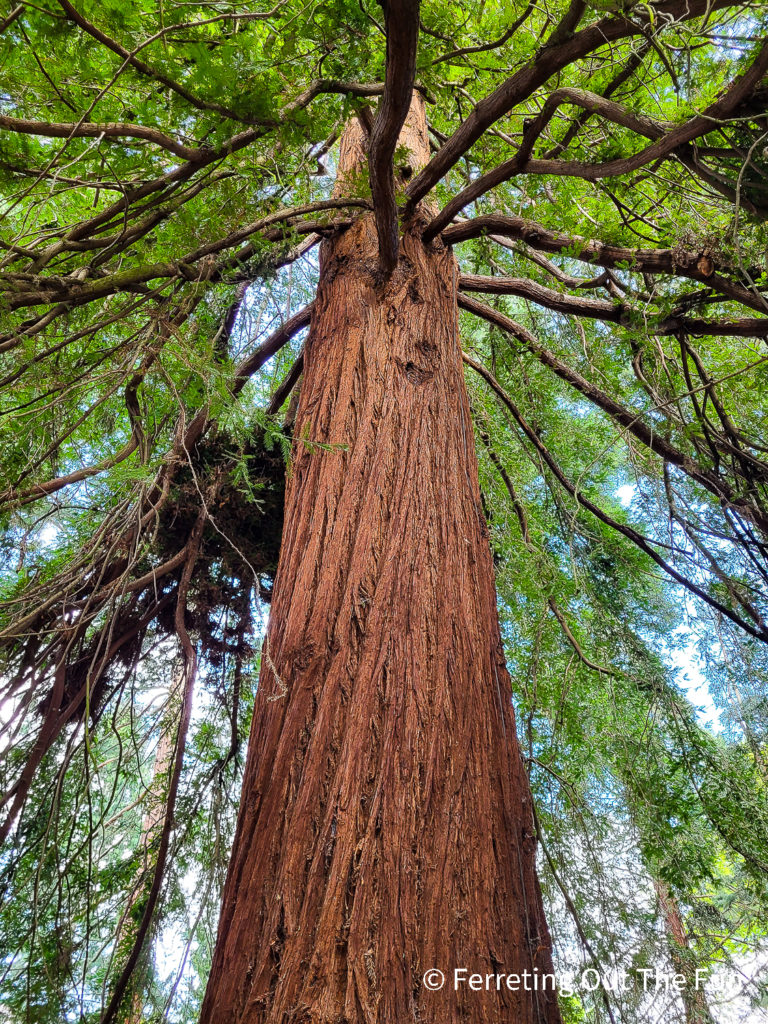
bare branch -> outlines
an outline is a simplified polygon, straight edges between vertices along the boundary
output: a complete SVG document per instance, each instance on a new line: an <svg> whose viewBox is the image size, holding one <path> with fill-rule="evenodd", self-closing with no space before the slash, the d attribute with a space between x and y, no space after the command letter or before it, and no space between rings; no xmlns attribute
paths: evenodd
<svg viewBox="0 0 768 1024"><path fill-rule="evenodd" d="M397 263L398 251L398 217L395 193L393 158L399 135L408 114L414 86L419 25L419 0L388 0L385 7L387 37L385 87L376 118L372 126L368 151L370 181L374 205L381 267L385 274L391 273Z"/></svg>

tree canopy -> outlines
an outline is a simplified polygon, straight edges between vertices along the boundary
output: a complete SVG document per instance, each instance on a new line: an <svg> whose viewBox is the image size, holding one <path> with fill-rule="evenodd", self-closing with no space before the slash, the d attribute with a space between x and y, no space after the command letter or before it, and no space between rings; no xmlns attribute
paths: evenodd
<svg viewBox="0 0 768 1024"><path fill-rule="evenodd" d="M285 473L290 471L293 420L322 241L374 210L384 274L397 254L399 224L421 203L425 240L456 249L461 333L508 660L516 686L519 735L536 799L545 886L560 967L671 962L725 967L744 981L732 1012L745 1018L768 999L764 966L768 903L768 433L768 13L764 5L726 0L470 2L251 2L25 0L0 15L0 546L0 837L0 991L7 1021L196 1020L237 806L241 764L279 544ZM641 993L580 993L561 999L568 1020L645 1021L658 1012ZM420 169L395 144L414 87L425 99L432 158ZM368 170L334 189L339 138L352 120L367 138ZM685 665L709 687L711 727L686 691ZM670 996L663 1020L685 1019L686 1005Z"/></svg>

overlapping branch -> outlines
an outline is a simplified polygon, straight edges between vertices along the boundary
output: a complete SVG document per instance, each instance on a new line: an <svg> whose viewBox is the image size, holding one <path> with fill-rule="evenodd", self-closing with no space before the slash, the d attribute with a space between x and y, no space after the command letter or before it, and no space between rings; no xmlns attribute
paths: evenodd
<svg viewBox="0 0 768 1024"><path fill-rule="evenodd" d="M504 406L508 409L524 436L562 487L574 500L611 529L622 535L647 555L675 581L752 637L768 643L768 626L757 611L747 620L704 589L694 580L684 575L658 553L654 544L634 528L612 517L586 495L583 490L568 478L538 433L527 421L514 401L485 366L468 354L463 353L464 362L483 378Z"/></svg>
<svg viewBox="0 0 768 1024"><path fill-rule="evenodd" d="M768 337L768 317L713 320L703 320L688 316L684 309L665 314L655 315L647 309L640 309L622 301L608 301L563 293L547 287L527 278L519 278L462 274L458 286L465 292L518 296L554 311L626 326L635 326L650 335L675 335L682 331L688 334L745 337ZM696 297L688 296L686 307L696 304Z"/></svg>
<svg viewBox="0 0 768 1024"><path fill-rule="evenodd" d="M459 306L482 318L516 339L530 353L583 396L610 416L615 423L668 463L676 466L708 491L720 502L729 506L760 530L764 538L768 539L768 512L744 496L741 488L734 487L730 481L714 470L699 464L668 440L655 426L647 423L642 412L629 409L550 352L524 327L502 313L465 295L459 294ZM768 482L768 465L753 460L753 474Z"/></svg>
<svg viewBox="0 0 768 1024"><path fill-rule="evenodd" d="M561 254L583 262L607 268L629 270L644 273L685 277L700 282L729 299L760 312L768 312L768 302L761 292L742 286L723 274L731 269L720 264L715 256L707 251L694 252L681 247L648 249L620 246L551 230L536 222L524 218L490 214L464 221L446 228L441 237L447 245L495 234L507 238L524 241L532 248L544 252Z"/></svg>
<svg viewBox="0 0 768 1024"><path fill-rule="evenodd" d="M549 95L542 110L525 131L519 149L512 158L477 178L451 201L430 224L425 231L425 239L429 240L445 228L464 207L503 182L521 173L545 175L579 177L590 181L626 174L666 157L722 124L745 102L760 84L768 69L768 40L760 50L750 66L723 95L697 115L680 125L665 125L646 116L626 109L622 105L585 90L569 88L557 89ZM565 103L570 103L656 141L636 153L599 164L531 158L533 147L559 107Z"/></svg>
<svg viewBox="0 0 768 1024"><path fill-rule="evenodd" d="M569 65L611 42L644 34L656 23L689 20L730 5L730 0L716 0L712 3L701 0L667 0L662 3L648 5L636 13L637 21L621 16L609 16L565 39L553 41L542 47L528 63L489 95L479 102L416 178L410 184L407 190L412 205L421 200L469 150L493 124L534 93L540 86Z"/></svg>

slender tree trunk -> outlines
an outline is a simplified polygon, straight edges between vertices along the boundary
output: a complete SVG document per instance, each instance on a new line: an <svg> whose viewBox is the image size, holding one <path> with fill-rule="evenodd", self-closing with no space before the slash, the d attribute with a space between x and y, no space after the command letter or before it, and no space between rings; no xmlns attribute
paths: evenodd
<svg viewBox="0 0 768 1024"><path fill-rule="evenodd" d="M691 951L687 933L676 901L665 882L653 877L653 884L658 898L666 935L667 945L674 970L685 979L685 984L681 991L681 997L684 1008L686 1024L715 1024L709 1008L705 991L703 986L697 986L696 966L691 956Z"/></svg>
<svg viewBox="0 0 768 1024"><path fill-rule="evenodd" d="M158 842L164 819L164 797L172 764L175 744L175 734L168 729L161 731L153 768L153 780L152 789L154 798L143 819L141 844L145 852L145 871L148 877L153 865L153 850ZM126 1017L126 1024L140 1024L144 1018L144 989L151 964L151 948L148 942L143 951L139 966L134 977L134 986L130 1001L130 1009ZM136 891L131 903L135 904L140 896L144 894L145 886Z"/></svg>
<svg viewBox="0 0 768 1024"><path fill-rule="evenodd" d="M457 324L456 263L439 242L425 247L413 225L402 240L399 264L386 282L379 275L375 224L371 214L323 247L317 303L307 344L293 460L287 489L284 533L249 747L237 831L224 896L218 939L201 1019L204 1024L383 1024L475 1022L517 1024L554 1024L560 1020L555 993L541 990L540 977L552 971L550 943L536 873L530 790L519 752L497 614L493 566L480 502L473 434L464 384ZM520 973L519 991L454 988L454 968L485 974ZM421 979L430 967L445 971L445 988L430 992Z"/></svg>
<svg viewBox="0 0 768 1024"><path fill-rule="evenodd" d="M155 865L156 849L159 841L164 819L168 781L172 766L179 721L180 690L183 683L183 668L179 668L174 673L169 692L169 707L161 723L152 771L152 780L143 817L139 847L144 858L135 886L120 922L117 939L118 945L123 941L130 947L135 937L136 922L134 918L134 910L146 895ZM124 1020L125 1024L141 1024L144 1016L144 991L151 964L151 944L146 942L138 966L132 978L131 993Z"/></svg>

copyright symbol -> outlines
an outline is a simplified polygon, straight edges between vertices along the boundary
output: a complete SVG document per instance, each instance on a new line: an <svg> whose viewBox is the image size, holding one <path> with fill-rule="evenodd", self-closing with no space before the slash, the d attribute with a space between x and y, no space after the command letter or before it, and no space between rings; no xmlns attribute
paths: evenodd
<svg viewBox="0 0 768 1024"><path fill-rule="evenodd" d="M445 977L443 972L436 968L427 970L423 976L423 983L426 988L432 991L436 991L441 990L445 982Z"/></svg>

